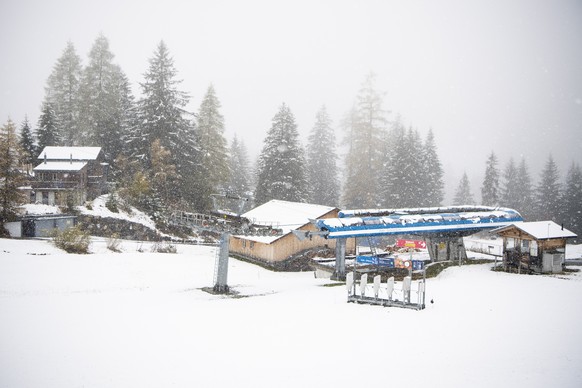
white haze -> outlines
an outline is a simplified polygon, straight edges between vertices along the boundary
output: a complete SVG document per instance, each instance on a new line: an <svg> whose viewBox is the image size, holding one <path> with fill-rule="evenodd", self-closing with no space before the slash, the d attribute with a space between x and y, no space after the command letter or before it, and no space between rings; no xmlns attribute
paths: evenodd
<svg viewBox="0 0 582 388"><path fill-rule="evenodd" d="M343 115L348 111L366 74L373 70L378 76L378 89L385 91L385 108L391 111L390 120L400 114L406 125L416 127L424 136L430 127L434 130L450 196L466 169L478 200L487 155L495 149L503 168L511 154L517 160L525 156L535 182L550 152L555 157L563 177L572 161L582 163L582 2L578 1L309 1L142 1L104 0L99 2L55 0L50 2L23 0L0 3L0 121L3 125L9 117L19 125L27 114L34 127L38 119L46 80L69 39L84 62L95 39L102 32L108 39L116 61L131 79L136 96L149 60L160 40L166 41L182 80L181 89L192 95L189 109L196 112L208 85L213 83L223 108L229 141L235 133L244 140L251 154L258 154L272 118L283 101L291 107L304 139L313 125L316 111L325 103L337 127Z"/></svg>

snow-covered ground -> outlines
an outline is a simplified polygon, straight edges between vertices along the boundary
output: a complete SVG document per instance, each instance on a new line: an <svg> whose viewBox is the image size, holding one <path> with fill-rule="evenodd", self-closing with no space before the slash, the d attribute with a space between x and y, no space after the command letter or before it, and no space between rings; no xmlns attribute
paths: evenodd
<svg viewBox="0 0 582 388"><path fill-rule="evenodd" d="M491 272L490 264L450 268L427 283L427 309L419 311L346 303L346 287L323 287L329 280L314 278L313 273L275 273L231 258L228 284L245 297L233 298L211 295L200 289L212 285L215 248L179 245L177 254L151 253L148 245L128 241L122 243L123 253L107 252L105 240L95 240L90 255L67 255L44 240L0 240L0 388L55 387L352 387L360 385L410 387L580 387L582 380L582 273L556 276L530 276Z"/></svg>

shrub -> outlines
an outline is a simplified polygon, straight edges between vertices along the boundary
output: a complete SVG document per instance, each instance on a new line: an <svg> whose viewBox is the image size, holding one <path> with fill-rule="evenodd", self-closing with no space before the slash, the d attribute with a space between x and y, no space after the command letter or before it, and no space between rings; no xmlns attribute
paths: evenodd
<svg viewBox="0 0 582 388"><path fill-rule="evenodd" d="M113 194L110 194L105 204L106 208L110 210L110 211L114 213L118 213L119 212L117 196L116 195L112 193Z"/></svg>
<svg viewBox="0 0 582 388"><path fill-rule="evenodd" d="M177 253L177 247L173 244L165 242L156 242L152 247L152 252L157 253Z"/></svg>
<svg viewBox="0 0 582 388"><path fill-rule="evenodd" d="M66 229L62 231L56 231L53 238L53 242L57 247L62 249L69 253L87 254L89 251L90 237L88 233L75 226Z"/></svg>
<svg viewBox="0 0 582 388"><path fill-rule="evenodd" d="M107 242L107 248L112 251L115 252L121 252L120 245L121 242L119 238L119 234L117 233L112 233Z"/></svg>

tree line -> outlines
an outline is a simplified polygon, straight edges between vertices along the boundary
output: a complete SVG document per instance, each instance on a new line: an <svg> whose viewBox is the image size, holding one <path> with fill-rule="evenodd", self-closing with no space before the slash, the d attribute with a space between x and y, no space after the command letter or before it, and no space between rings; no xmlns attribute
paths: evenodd
<svg viewBox="0 0 582 388"><path fill-rule="evenodd" d="M101 146L111 169L111 180L117 184L113 192L157 218L173 208L204 212L212 209L211 194L222 191L253 198L255 206L274 199L313 203L348 208L394 208L442 206L444 199L443 169L438 155L434 133L430 128L423 138L417 129L404 126L400 117L389 120L390 112L384 108L383 93L377 89L375 75L371 73L365 78L350 110L340 121L341 135L336 135L333 122L324 106L319 109L304 148L291 108L283 103L273 117L256 164L251 162L243 138L235 137L229 142L224 138L225 125L220 103L213 85L209 86L197 112L186 111L191 96L180 88L178 73L167 46L160 41L148 63L148 67L140 84L141 98L135 99L128 78L114 60L107 38L101 35L94 42L84 66L72 43L68 42L47 80L41 114L34 130L26 117L22 123L18 143L19 163L32 164L44 146ZM580 222L580 167L573 163L564 185L560 183L555 163L549 161L538 185L534 187L524 160L517 166L512 159L503 172L499 171L497 158L493 152L488 159L481 193L483 205L514 207L529 219L552 219L563 222L576 231ZM475 204L466 173L455 192L455 204ZM3 143L15 126L10 120L2 129Z"/></svg>

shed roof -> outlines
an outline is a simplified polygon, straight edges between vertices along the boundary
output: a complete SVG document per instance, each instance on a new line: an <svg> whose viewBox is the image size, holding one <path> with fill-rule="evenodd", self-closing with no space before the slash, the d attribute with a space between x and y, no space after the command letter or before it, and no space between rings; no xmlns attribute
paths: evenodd
<svg viewBox="0 0 582 388"><path fill-rule="evenodd" d="M101 150L101 147L69 147L47 146L42 151L38 157L39 161L45 159L45 154L47 160L96 160Z"/></svg>
<svg viewBox="0 0 582 388"><path fill-rule="evenodd" d="M33 170L38 172L41 171L79 171L87 165L86 161L54 161L50 161L44 162L35 167Z"/></svg>
<svg viewBox="0 0 582 388"><path fill-rule="evenodd" d="M300 228L309 223L311 219L317 219L338 208L327 206L277 200L272 200L251 210L241 216L248 218L253 223L273 226L283 230L283 234L279 236L268 237L252 236L240 236L238 237L269 244L273 242L292 231Z"/></svg>
<svg viewBox="0 0 582 388"><path fill-rule="evenodd" d="M498 233L514 228L516 228L538 240L560 238L575 238L577 235L552 221L539 221L535 222L522 222L513 224L493 230L492 233Z"/></svg>

